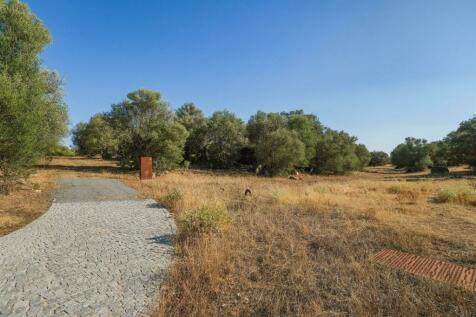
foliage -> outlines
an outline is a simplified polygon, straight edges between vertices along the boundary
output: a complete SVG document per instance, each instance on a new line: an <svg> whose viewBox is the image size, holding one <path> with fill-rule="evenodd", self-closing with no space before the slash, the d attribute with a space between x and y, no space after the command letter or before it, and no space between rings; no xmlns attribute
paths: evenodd
<svg viewBox="0 0 476 317"><path fill-rule="evenodd" d="M301 112L292 112L287 115L288 120L287 125L289 130L295 131L300 141L304 144L305 148L305 155L306 161L305 165L315 157L316 153L316 146L318 137L321 132L322 134L322 128L317 118L311 115L305 115Z"/></svg>
<svg viewBox="0 0 476 317"><path fill-rule="evenodd" d="M100 155L105 159L111 159L116 155L118 148L118 143L116 138L115 138L113 129L105 119L103 114L96 114L91 118L87 124L81 122L76 125L72 132L73 137L72 139L79 154L91 156Z"/></svg>
<svg viewBox="0 0 476 317"><path fill-rule="evenodd" d="M439 189L434 199L435 202L440 203L456 203L464 205L476 205L476 192L472 189L468 187L462 186L457 186L459 187L443 188Z"/></svg>
<svg viewBox="0 0 476 317"><path fill-rule="evenodd" d="M179 166L183 159L183 148L187 138L188 134L184 126L175 120L173 114L168 110L168 105L161 100L159 92L142 89L128 93L127 99L117 105L113 105L110 112L105 114L105 120L110 124L114 131L114 136L117 140L118 144L117 156L122 166L133 167L139 167L140 156L152 156L157 170L163 170L175 168Z"/></svg>
<svg viewBox="0 0 476 317"><path fill-rule="evenodd" d="M174 190L163 197L160 200L166 207L171 209L175 209L176 205L183 199L183 193L176 189Z"/></svg>
<svg viewBox="0 0 476 317"><path fill-rule="evenodd" d="M7 192L17 178L27 175L31 166L54 149L67 131L67 114L66 107L63 101L61 88L62 82L57 74L42 68L38 55L50 41L50 36L47 30L39 20L31 14L27 6L15 0L5 2L0 0L0 188L1 192Z"/></svg>
<svg viewBox="0 0 476 317"><path fill-rule="evenodd" d="M261 138L281 128L285 128L287 124L286 122L286 118L278 113L267 113L259 111L250 118L246 126L247 136L250 142L251 143L256 145L260 142Z"/></svg>
<svg viewBox="0 0 476 317"><path fill-rule="evenodd" d="M368 166L371 158L371 154L370 153L364 144L359 144L355 146L355 153L359 161L358 168L360 170L361 170L365 167Z"/></svg>
<svg viewBox="0 0 476 317"><path fill-rule="evenodd" d="M66 145L59 144L51 150L48 154L50 156L70 156L68 157L74 156L76 155L75 151Z"/></svg>
<svg viewBox="0 0 476 317"><path fill-rule="evenodd" d="M203 207L193 211L186 212L180 217L178 222L179 228L179 234L181 238L185 238L192 237L198 234L210 233L214 233L222 231L226 225L231 221L227 210L219 207Z"/></svg>
<svg viewBox="0 0 476 317"><path fill-rule="evenodd" d="M296 132L281 128L264 136L257 145L256 150L257 163L261 166L261 170L264 174L271 175L277 175L284 174L290 171L295 167L300 166L306 162L305 144L301 142Z"/></svg>
<svg viewBox="0 0 476 317"><path fill-rule="evenodd" d="M229 168L237 164L237 162L240 156L240 151L247 141L245 135L245 127L242 121L232 113L226 110L213 113L212 117L209 119L205 136L204 148L207 164L213 168Z"/></svg>
<svg viewBox="0 0 476 317"><path fill-rule="evenodd" d="M399 168L406 168L408 172L422 171L431 166L433 163L430 156L430 147L425 139L418 139L410 137L405 139L405 143L400 144L392 151L391 156L391 162Z"/></svg>
<svg viewBox="0 0 476 317"><path fill-rule="evenodd" d="M449 134L445 140L447 142L450 154L455 162L461 164L468 164L475 168L476 168L476 115L474 117L466 121L461 122L457 130Z"/></svg>
<svg viewBox="0 0 476 317"><path fill-rule="evenodd" d="M370 153L371 157L369 164L371 166L382 166L390 163L390 159L389 155L385 152L381 151L373 151Z"/></svg>
<svg viewBox="0 0 476 317"><path fill-rule="evenodd" d="M184 147L184 158L190 162L195 163L204 162L206 158L204 153L206 136L208 121L204 116L202 111L192 103L186 103L176 110L177 121L183 125L187 130L189 134Z"/></svg>
<svg viewBox="0 0 476 317"><path fill-rule="evenodd" d="M316 156L310 166L318 173L343 174L349 171L361 169L366 160L365 155L360 158L357 156L356 151L357 146L355 143L358 139L342 131L337 131L330 129L326 129L322 135L318 139L316 150ZM362 147L359 151L363 151Z"/></svg>

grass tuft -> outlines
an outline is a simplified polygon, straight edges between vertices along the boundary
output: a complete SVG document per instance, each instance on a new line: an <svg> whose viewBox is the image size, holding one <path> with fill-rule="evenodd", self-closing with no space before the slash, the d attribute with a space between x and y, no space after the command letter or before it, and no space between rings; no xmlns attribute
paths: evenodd
<svg viewBox="0 0 476 317"><path fill-rule="evenodd" d="M230 221L230 218L226 209L218 207L203 207L196 210L186 212L180 216L178 221L179 229L179 237L184 238L195 237L197 234L221 232Z"/></svg>
<svg viewBox="0 0 476 317"><path fill-rule="evenodd" d="M445 188L441 188L438 190L434 200L437 203L454 203L464 205L476 205L476 191L468 187L464 186L456 186L458 187Z"/></svg>

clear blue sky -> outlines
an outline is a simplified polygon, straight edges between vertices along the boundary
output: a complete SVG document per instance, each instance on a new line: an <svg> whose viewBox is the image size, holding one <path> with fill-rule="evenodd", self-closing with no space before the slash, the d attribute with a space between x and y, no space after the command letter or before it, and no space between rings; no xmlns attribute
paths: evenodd
<svg viewBox="0 0 476 317"><path fill-rule="evenodd" d="M347 131L357 137L372 150L390 150L407 136L423 137L432 140L442 138L462 121L476 113L476 0L451 0L299 1L295 0L283 1L215 1L89 0L28 0L29 7L45 24L53 35L53 41L42 56L46 66L59 72L66 79L65 91L72 125L89 119L92 114L108 110L111 104L122 100L129 91L142 87L160 91L164 99L175 109L185 102L193 101L207 113L226 108L246 120L258 110L277 111L300 109L316 114L326 126Z"/></svg>

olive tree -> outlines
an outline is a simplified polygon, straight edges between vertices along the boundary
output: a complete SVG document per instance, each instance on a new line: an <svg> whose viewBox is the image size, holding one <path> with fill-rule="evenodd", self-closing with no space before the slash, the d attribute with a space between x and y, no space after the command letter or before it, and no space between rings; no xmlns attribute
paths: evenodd
<svg viewBox="0 0 476 317"><path fill-rule="evenodd" d="M241 148L246 144L247 140L245 134L245 127L243 121L230 112L226 110L214 112L208 121L204 144L204 148L207 164L213 168L227 168L235 166L239 158Z"/></svg>
<svg viewBox="0 0 476 317"><path fill-rule="evenodd" d="M406 138L404 143L398 145L391 153L391 162L399 168L406 168L408 172L422 171L431 166L433 163L430 156L430 147L425 139L420 139L409 137Z"/></svg>
<svg viewBox="0 0 476 317"><path fill-rule="evenodd" d="M476 168L476 115L474 117L466 121L461 122L457 130L451 133L447 136L446 141L449 147L449 151L451 156L456 163L468 164L474 168Z"/></svg>
<svg viewBox="0 0 476 317"><path fill-rule="evenodd" d="M112 110L105 114L105 120L110 124L114 131L114 137L117 138L118 145L117 156L121 165L128 167L139 167L140 156L149 156L153 157L156 169L159 170L171 169L176 167L183 161L183 150L188 134L184 126L175 120L173 113L168 109L168 105L161 100L160 93L155 91L143 89L139 89L128 94L127 99L117 105L113 105Z"/></svg>
<svg viewBox="0 0 476 317"><path fill-rule="evenodd" d="M291 171L296 167L301 166L306 162L306 153L305 144L301 142L296 132L283 128L279 128L279 129L265 135L257 144L256 151L257 162L259 165L259 171L269 176L286 174Z"/></svg>
<svg viewBox="0 0 476 317"><path fill-rule="evenodd" d="M61 88L62 82L58 75L41 67L39 55L51 39L49 33L42 23L29 10L27 6L16 0L6 2L1 0L0 5L0 191L7 192L17 178L27 175L32 165L52 151L58 144L60 139L67 134L67 111L64 102Z"/></svg>
<svg viewBox="0 0 476 317"><path fill-rule="evenodd" d="M371 157L369 164L371 166L382 166L390 163L390 159L389 155L385 152L381 151L373 151L370 153Z"/></svg>

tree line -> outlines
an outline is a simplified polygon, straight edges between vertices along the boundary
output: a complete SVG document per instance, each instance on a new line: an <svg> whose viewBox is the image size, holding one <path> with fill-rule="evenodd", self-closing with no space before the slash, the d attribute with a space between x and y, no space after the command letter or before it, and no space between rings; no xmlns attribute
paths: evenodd
<svg viewBox="0 0 476 317"><path fill-rule="evenodd" d="M391 163L410 172L423 170L429 167L465 164L476 166L476 117L461 123L459 128L449 134L444 140L428 143L425 139L408 138L391 152L390 156L382 151L369 152L365 145L357 143L357 138L343 131L337 131L322 125L316 116L299 110L288 112L265 112L259 111L245 123L229 110L217 111L207 118L194 103L186 103L175 111L171 111L167 103L162 100L159 92L145 89L139 89L128 94L126 99L112 106L109 112L95 114L88 122L77 124L73 131L73 142L79 154L92 156L99 155L106 159L116 159L124 167L138 168L140 155L154 157L155 167L158 171L193 165L197 167L224 169L246 168L263 175L284 175L297 170L325 174L343 174L350 171L360 170L369 165L377 166Z"/></svg>
<svg viewBox="0 0 476 317"><path fill-rule="evenodd" d="M0 193L8 192L17 179L27 175L31 170L31 166L51 152L57 147L61 138L67 135L67 109L63 101L61 88L62 82L57 73L48 70L42 66L38 55L51 40L49 32L37 18L31 14L27 6L16 0L6 2L0 0Z"/></svg>
<svg viewBox="0 0 476 317"><path fill-rule="evenodd" d="M444 167L467 164L476 170L476 115L472 118L462 122L456 130L451 132L442 140L428 143L426 139L412 138L413 137L406 138L404 143L398 145L391 153L391 163L398 167L405 168L409 171L423 171L429 167L438 166Z"/></svg>
<svg viewBox="0 0 476 317"><path fill-rule="evenodd" d="M76 125L72 132L74 145L79 154L94 156L99 155L106 159L117 159L122 166L137 168L140 156L150 156L154 158L155 167L158 171L184 166L194 166L218 169L249 168L263 175L283 175L299 169L311 172L340 174L354 170L359 170L368 165L371 156L365 145L357 143L357 138L343 131L337 131L323 126L315 115L305 113L301 110L288 112L270 113L259 111L245 123L229 110L217 111L207 118L194 103L186 103L175 111L171 111L167 103L162 100L159 92L145 89L139 89L128 94L126 99L112 106L110 111L96 114L86 123L82 122Z"/></svg>

